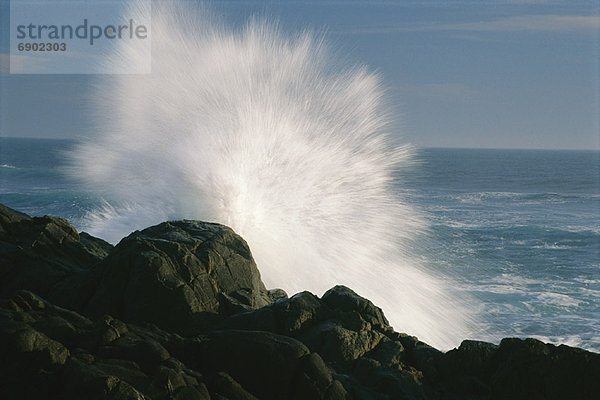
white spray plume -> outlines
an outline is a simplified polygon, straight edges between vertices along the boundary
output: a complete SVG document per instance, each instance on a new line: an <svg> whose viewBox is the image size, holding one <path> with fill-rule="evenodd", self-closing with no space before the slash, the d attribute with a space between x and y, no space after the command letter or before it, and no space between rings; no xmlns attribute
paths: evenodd
<svg viewBox="0 0 600 400"><path fill-rule="evenodd" d="M237 31L213 20L204 9L177 4L153 6L151 34L152 46L152 74L103 76L99 83L95 106L97 133L73 152L72 173L113 204L90 215L87 230L114 243L130 232L168 219L195 219L218 222L230 226L248 242L266 285L285 289L289 294L306 289L319 295L336 284L345 284L381 307L394 326L444 350L458 344L467 331L465 314L450 297L441 280L424 271L410 255L414 237L425 228L418 211L406 203L392 174L411 165L411 147L394 145L388 133L389 122L378 78L363 68L344 68L332 60L322 40L307 32L292 37L284 35L275 25L255 19ZM105 62L136 59L126 41Z"/></svg>

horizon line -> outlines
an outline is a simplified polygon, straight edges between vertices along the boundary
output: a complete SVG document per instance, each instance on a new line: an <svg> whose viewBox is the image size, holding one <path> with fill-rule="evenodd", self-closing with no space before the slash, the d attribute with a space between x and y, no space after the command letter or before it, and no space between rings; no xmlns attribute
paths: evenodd
<svg viewBox="0 0 600 400"><path fill-rule="evenodd" d="M445 149L468 150L524 150L547 151L600 151L600 147L592 148L549 148L517 147L496 147L476 146L472 147L458 146L449 146L427 145L418 145L409 143L418 149ZM54 140L73 141L77 141L79 138L59 137L46 137L24 136L6 136L0 135L0 139L18 139L41 140Z"/></svg>
<svg viewBox="0 0 600 400"><path fill-rule="evenodd" d="M434 146L430 145L422 146L414 146L418 149L445 149L468 150L513 150L517 151L521 150L536 151L600 151L600 147L594 148L566 148L550 147L546 148L542 147L488 147L477 146L473 147L455 146Z"/></svg>

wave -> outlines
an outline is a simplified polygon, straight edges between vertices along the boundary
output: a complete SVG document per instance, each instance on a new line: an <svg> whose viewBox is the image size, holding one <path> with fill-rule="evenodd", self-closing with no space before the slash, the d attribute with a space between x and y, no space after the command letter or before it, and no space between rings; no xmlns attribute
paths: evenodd
<svg viewBox="0 0 600 400"><path fill-rule="evenodd" d="M465 222L458 216L451 217L446 215L438 216L435 220L434 230L440 235L457 234L467 235L479 241L486 238L491 242L503 243L508 242L515 245L528 245L541 246L564 245L578 247L598 244L600 239L600 228L595 225L596 221L587 219L588 225L562 225L558 226L540 225L543 221L537 221L524 224L524 218L517 212L515 215L491 217L487 214L478 218L476 214L471 221Z"/></svg>
<svg viewBox="0 0 600 400"><path fill-rule="evenodd" d="M570 296L565 294L549 292L545 292L538 295L538 300L543 302L547 304L568 308L569 307L577 307L580 305L581 301Z"/></svg>
<svg viewBox="0 0 600 400"><path fill-rule="evenodd" d="M152 73L147 75L101 77L94 107L98 125L95 136L73 149L70 173L108 200L104 206L87 216L86 230L114 243L130 231L169 219L199 219L227 224L248 241L267 287L281 287L291 293L307 289L319 294L336 284L345 284L383 308L393 325L443 349L455 347L470 329L470 320L463 302L454 297L448 278L432 275L413 254L414 242L427 226L417 209L409 205L406 192L393 187L394 174L412 168L412 147L394 144L389 132L390 120L379 78L364 67L347 67L336 62L323 39L308 32L287 36L275 24L254 18L243 29L230 29L201 6L158 3L152 10ZM110 64L135 51L122 42L116 52L105 57ZM135 4L129 14L135 14Z"/></svg>
<svg viewBox="0 0 600 400"><path fill-rule="evenodd" d="M596 201L600 200L600 194L596 193L554 193L548 192L538 193L506 192L486 191L484 192L474 192L446 195L445 196L451 200L469 204L477 204L485 202L506 201L518 203L521 205L552 204L560 204L568 202L591 201Z"/></svg>

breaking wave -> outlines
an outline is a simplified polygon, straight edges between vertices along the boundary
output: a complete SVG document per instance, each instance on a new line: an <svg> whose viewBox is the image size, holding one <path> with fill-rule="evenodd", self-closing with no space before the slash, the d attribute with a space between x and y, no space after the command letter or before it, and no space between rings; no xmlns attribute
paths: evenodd
<svg viewBox="0 0 600 400"><path fill-rule="evenodd" d="M291 293L307 289L320 295L335 284L345 284L381 307L397 330L408 332L437 347L447 349L457 345L468 332L468 314L450 294L448 281L431 273L412 254L417 239L426 227L417 209L410 205L404 192L398 190L393 175L413 165L411 146L396 145L389 134L390 122L379 77L360 66L347 67L337 63L321 37L308 32L287 36L274 23L252 18L244 28L230 29L203 8L180 4L152 6L152 74L142 75L108 75L100 78L94 104L97 132L73 151L70 173L107 199L106 206L87 215L86 230L115 243L131 231L166 220L188 218L226 223L248 241L267 287L280 287ZM136 58L125 42L105 62Z"/></svg>

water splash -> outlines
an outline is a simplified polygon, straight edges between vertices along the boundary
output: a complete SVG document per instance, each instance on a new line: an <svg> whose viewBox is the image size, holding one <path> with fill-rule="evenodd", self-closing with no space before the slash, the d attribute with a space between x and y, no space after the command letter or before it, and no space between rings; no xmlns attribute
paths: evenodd
<svg viewBox="0 0 600 400"><path fill-rule="evenodd" d="M87 230L114 243L127 233L169 219L187 218L219 222L230 226L248 241L267 287L281 287L290 293L307 289L319 295L335 284L345 284L382 307L394 326L441 348L455 347L466 332L466 316L449 296L443 280L426 273L411 256L415 237L425 229L424 221L396 187L393 174L412 165L411 147L394 145L388 133L389 122L378 77L361 67L344 67L335 62L321 39L308 32L286 37L274 24L252 19L243 29L232 30L208 15L207 10L164 5L153 8L152 29L152 74L132 76L104 76L99 83L95 111L98 127L95 136L77 147L72 155L72 173L110 201L109 205L89 216ZM123 45L106 62L117 62L134 50Z"/></svg>

